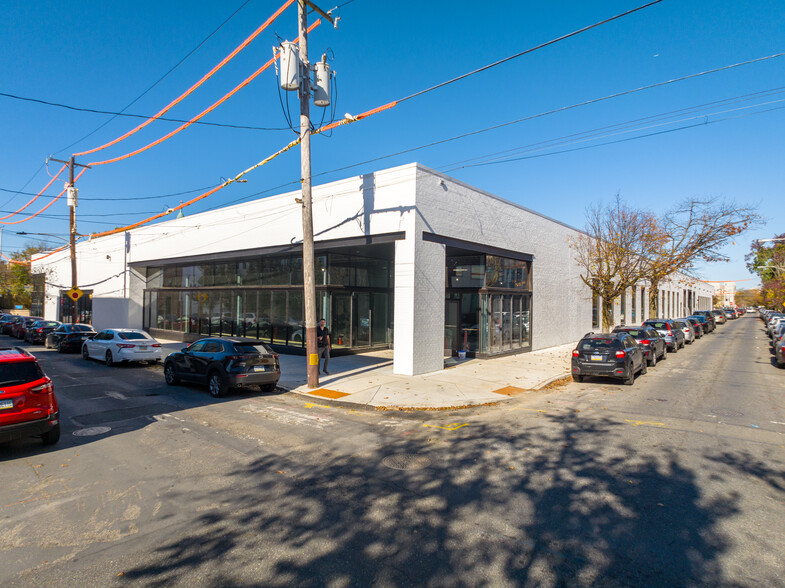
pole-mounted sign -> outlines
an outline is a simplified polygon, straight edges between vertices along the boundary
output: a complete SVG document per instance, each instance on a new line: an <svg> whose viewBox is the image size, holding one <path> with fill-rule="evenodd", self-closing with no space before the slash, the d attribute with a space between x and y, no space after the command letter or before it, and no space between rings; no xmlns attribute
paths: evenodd
<svg viewBox="0 0 785 588"><path fill-rule="evenodd" d="M83 296L84 292L77 287L75 286L67 291L67 295L71 300L75 302L79 300Z"/></svg>

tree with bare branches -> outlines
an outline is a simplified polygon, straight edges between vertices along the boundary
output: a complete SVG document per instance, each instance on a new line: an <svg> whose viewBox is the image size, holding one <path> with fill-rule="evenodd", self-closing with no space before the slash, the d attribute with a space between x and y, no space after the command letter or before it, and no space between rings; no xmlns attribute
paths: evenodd
<svg viewBox="0 0 785 588"><path fill-rule="evenodd" d="M640 281L647 271L651 254L662 245L658 240L659 236L655 217L651 213L636 209L628 205L617 195L614 203L607 205L596 204L587 209L587 220L584 234L573 240L571 244L575 252L576 260L581 268L581 279L602 301L602 329L608 331L614 324L614 303L626 290Z"/></svg>
<svg viewBox="0 0 785 588"><path fill-rule="evenodd" d="M761 224L762 220L753 207L748 205L739 205L732 201L714 197L701 199L688 197L656 221L658 236L654 239L658 246L650 255L647 270L644 275L650 282L649 293L649 315L653 317L658 316L658 307L659 285L667 277L677 272L690 273L700 261L709 262L726 261L730 259L719 250L734 238L752 226Z"/></svg>

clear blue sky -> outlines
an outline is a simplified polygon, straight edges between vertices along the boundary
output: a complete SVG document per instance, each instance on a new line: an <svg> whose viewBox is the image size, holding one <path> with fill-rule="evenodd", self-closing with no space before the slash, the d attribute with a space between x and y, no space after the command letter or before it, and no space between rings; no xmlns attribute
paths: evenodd
<svg viewBox="0 0 785 588"><path fill-rule="evenodd" d="M336 172L330 171L468 132L610 94L785 51L785 4L780 0L667 0L657 5L406 102L396 108L313 140L313 173L317 184L414 161L577 227L583 227L586 205L621 194L628 202L660 213L684 197L720 196L758 204L768 224L741 237L726 250L732 262L707 266L700 273L705 280L750 279L743 260L751 240L785 232L785 56L598 103ZM641 0L452 2L344 0L338 31L323 25L308 37L312 62L329 47L338 82L337 114L357 114L645 3ZM175 65L245 1L218 2L69 2L6 0L0 32L0 92L106 111L119 111ZM163 144L131 159L90 170L80 179L79 232L94 232L133 222L192 197L196 193L145 200L126 200L192 190L217 184L280 148L295 136L290 129L271 131L194 126ZM49 179L41 165L49 154L62 158L111 140L137 124L139 119L118 117L86 139L68 147L109 119L107 115L71 111L0 96L0 189L37 192ZM209 70L272 13L283 0L250 0L234 17L173 72L127 110L151 116ZM166 116L189 119L241 81L271 56L277 35L288 40L296 36L296 6L292 7L230 64ZM258 127L286 127L273 70L268 70L204 121ZM249 175L247 184L234 185L186 210L186 215L220 206L298 180L300 162L296 149ZM44 213L55 216L4 227L2 248L7 254L31 241L15 231L67 234L67 207L63 198ZM96 155L116 156L144 145L178 125L157 121L133 137ZM500 164L458 168L457 163L506 150L514 156L545 155ZM0 192L0 211L15 211L31 197ZM712 123L605 146L600 144L701 123ZM587 142L561 138L602 128ZM559 144L536 152L527 147L545 141ZM661 119L628 123L684 109L690 110ZM289 94L290 111L297 120L296 97ZM625 124L623 135L606 127ZM311 116L317 124L322 110L314 108ZM28 210L37 211L45 200L39 199ZM295 184L265 194L294 189Z"/></svg>

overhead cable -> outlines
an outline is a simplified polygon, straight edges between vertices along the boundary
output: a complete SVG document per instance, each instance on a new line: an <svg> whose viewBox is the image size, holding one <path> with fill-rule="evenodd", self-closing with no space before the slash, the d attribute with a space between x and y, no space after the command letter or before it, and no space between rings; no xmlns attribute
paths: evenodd
<svg viewBox="0 0 785 588"><path fill-rule="evenodd" d="M74 154L74 156L84 156L102 150L119 142L127 138L142 129L168 111L192 93L219 70L230 61L241 51L246 47L262 32L284 12L295 0L286 0L282 6L237 47L198 81L182 94L170 103L155 115L119 137L107 143L95 148Z"/></svg>
<svg viewBox="0 0 785 588"><path fill-rule="evenodd" d="M88 166L97 166L112 163L126 159L143 152L159 144L177 134L212 111L240 90L245 87L259 75L275 63L279 54L275 54L274 56L243 81L217 101L190 120L156 140L140 148L120 156L101 161L94 162L90 162ZM321 24L321 20L316 20L308 29L309 34L314 29ZM299 42L299 36L295 41L295 43Z"/></svg>
<svg viewBox="0 0 785 588"><path fill-rule="evenodd" d="M65 187L52 201L47 204L37 212L26 218L16 221L4 221L0 220L0 224L7 225L13 225L28 221L34 218L42 213L54 204L66 191L68 187ZM75 183L88 168L83 168L77 175L74 179Z"/></svg>
<svg viewBox="0 0 785 588"><path fill-rule="evenodd" d="M1 221L17 214L24 210L43 194L66 168L68 164L64 164L60 169L55 175L51 177L50 181L37 194L23 206L14 212L0 218L0 222Z"/></svg>

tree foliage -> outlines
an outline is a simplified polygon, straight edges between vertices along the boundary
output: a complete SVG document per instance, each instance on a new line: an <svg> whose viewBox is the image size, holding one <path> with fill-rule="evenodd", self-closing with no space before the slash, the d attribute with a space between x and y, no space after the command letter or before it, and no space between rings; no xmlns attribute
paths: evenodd
<svg viewBox="0 0 785 588"><path fill-rule="evenodd" d="M19 304L28 309L31 302L31 275L29 263L9 263L0 264L0 295L2 295L2 303L4 307L9 308ZM15 261L29 262L32 256L47 249L46 245L29 243L23 249L12 254L11 259Z"/></svg>
<svg viewBox="0 0 785 588"><path fill-rule="evenodd" d="M764 306L764 298L760 289L742 289L735 292L735 303L737 307Z"/></svg>
<svg viewBox="0 0 785 588"><path fill-rule="evenodd" d="M785 308L785 241L763 242L756 241L752 243L750 253L745 257L748 269L759 276L761 280L761 305L781 311ZM785 233L775 236L776 239L785 239Z"/></svg>
<svg viewBox="0 0 785 588"><path fill-rule="evenodd" d="M595 204L588 208L585 233L572 242L576 259L581 269L581 279L602 301L602 325L604 330L609 330L614 325L613 308L614 302L628 288L640 281L646 272L650 255L657 246L661 246L656 230L655 217L650 213L636 209L628 205L617 195L614 203L609 205Z"/></svg>
<svg viewBox="0 0 785 588"><path fill-rule="evenodd" d="M691 273L698 262L709 262L728 261L728 257L721 252L721 248L728 244L734 236L739 235L752 226L761 224L762 220L753 207L748 205L740 205L731 200L713 197L704 199L694 198L687 198L658 218L658 226L659 234L656 240L659 245L650 257L648 271L646 276L650 282L649 295L649 316L658 316L657 302L660 283L668 276L676 272Z"/></svg>

